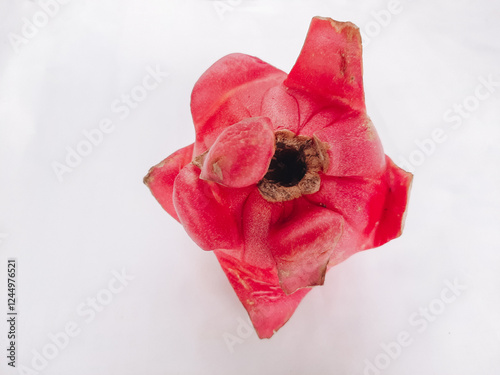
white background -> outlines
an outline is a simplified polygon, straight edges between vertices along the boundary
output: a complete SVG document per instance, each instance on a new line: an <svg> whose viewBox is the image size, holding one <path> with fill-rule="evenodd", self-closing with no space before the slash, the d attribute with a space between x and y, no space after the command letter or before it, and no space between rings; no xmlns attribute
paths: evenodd
<svg viewBox="0 0 500 375"><path fill-rule="evenodd" d="M135 374L379 374L496 375L500 373L500 248L498 236L500 205L500 84L500 3L492 1L452 0L415 1L401 0L396 9L387 1L191 1L127 0L73 1L63 5L52 16L37 15L36 35L27 34L26 20L31 21L41 9L37 1L0 1L0 262L0 374L130 375ZM378 249L360 253L330 271L324 286L316 288L304 299L290 321L271 340L260 340L240 323L247 316L214 257L196 247L177 222L162 210L141 180L150 167L179 148L193 142L194 133L189 110L189 95L196 80L213 62L232 51L254 55L288 72L301 49L311 17L319 15L356 23L364 33L364 79L368 111L388 153L399 165L405 159L417 164L404 236ZM17 364L33 370L17 371L7 366L6 263L10 256L18 259L18 323ZM85 138L82 132L97 128L104 118L112 119L113 129L72 171L63 174L61 183L51 167L54 162L65 163L68 147L75 149ZM112 110L112 103L140 85L148 66L169 74L124 118ZM103 297L115 270L134 277L89 323L78 308L97 295ZM72 321L79 331L55 354L48 335L60 332ZM43 350L51 356L41 371L34 371L32 361ZM451 303L449 297L448 282L465 286ZM445 141L438 144L427 141L439 128L444 132ZM395 341L406 331L411 345L399 349ZM420 308L431 308L425 327ZM383 352L384 343L393 349L393 359ZM497 83L488 88L480 81L489 79ZM454 105L465 106L462 114L455 113ZM417 143L426 144L427 155L418 149ZM384 370L368 369L370 363ZM229 346L228 337L239 339Z"/></svg>

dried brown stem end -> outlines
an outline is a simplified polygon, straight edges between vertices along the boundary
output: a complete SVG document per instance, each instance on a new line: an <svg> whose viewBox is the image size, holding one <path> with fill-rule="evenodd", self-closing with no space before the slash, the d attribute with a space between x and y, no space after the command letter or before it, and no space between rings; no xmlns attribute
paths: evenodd
<svg viewBox="0 0 500 375"><path fill-rule="evenodd" d="M305 194L313 194L319 190L321 181L319 173L328 170L329 161L327 151L328 146L319 140L316 136L310 137L296 135L292 132L287 130L282 130L275 133L275 153L269 166L268 171L262 180L258 183L258 187L261 194L268 202L278 202L291 200L299 197Z"/></svg>

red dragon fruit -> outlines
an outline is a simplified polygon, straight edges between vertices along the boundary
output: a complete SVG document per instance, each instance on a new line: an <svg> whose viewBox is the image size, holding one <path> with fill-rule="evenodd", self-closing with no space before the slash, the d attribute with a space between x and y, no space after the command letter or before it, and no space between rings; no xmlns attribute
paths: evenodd
<svg viewBox="0 0 500 375"><path fill-rule="evenodd" d="M191 96L191 108L196 134L196 142L177 151L150 170L144 181L162 207L183 226L192 239L203 249L214 251L228 279L248 313L260 338L269 338L289 319L301 300L313 286L323 284L326 271L357 252L379 246L399 236L403 225L412 175L396 166L384 152L375 128L366 113L362 77L362 50L359 29L351 23L335 21L329 18L315 17L312 21L304 45L289 75L257 58L242 54L231 54L220 59L207 70L196 83Z"/></svg>

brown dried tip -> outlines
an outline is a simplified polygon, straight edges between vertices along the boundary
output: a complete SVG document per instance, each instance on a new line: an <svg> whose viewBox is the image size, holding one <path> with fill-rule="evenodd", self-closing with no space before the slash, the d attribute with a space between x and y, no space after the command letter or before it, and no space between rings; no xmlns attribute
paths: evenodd
<svg viewBox="0 0 500 375"><path fill-rule="evenodd" d="M319 190L321 181L319 172L328 170L329 159L326 151L328 146L316 137L297 136L293 132L286 130L282 130L275 133L275 152L269 166L267 173L258 185L260 193L268 202L278 202L291 200L299 197L304 194L313 194Z"/></svg>

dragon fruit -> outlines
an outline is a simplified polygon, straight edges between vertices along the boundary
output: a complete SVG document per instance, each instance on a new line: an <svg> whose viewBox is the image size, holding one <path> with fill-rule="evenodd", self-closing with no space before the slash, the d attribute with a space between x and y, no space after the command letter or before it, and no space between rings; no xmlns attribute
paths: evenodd
<svg viewBox="0 0 500 375"><path fill-rule="evenodd" d="M243 54L229 54L216 62L196 81L191 98L191 110L196 133L196 142L175 152L150 170L144 181L163 208L180 223L199 247L214 252L236 294L247 311L259 337L268 339L289 319L302 299L314 286L323 284L327 270L359 251L377 247L399 236L402 232L412 175L396 166L384 152L375 128L366 113L362 76L362 49L359 29L351 23L335 21L329 18L315 17L312 21L303 48L292 70L287 74L255 57Z"/></svg>

